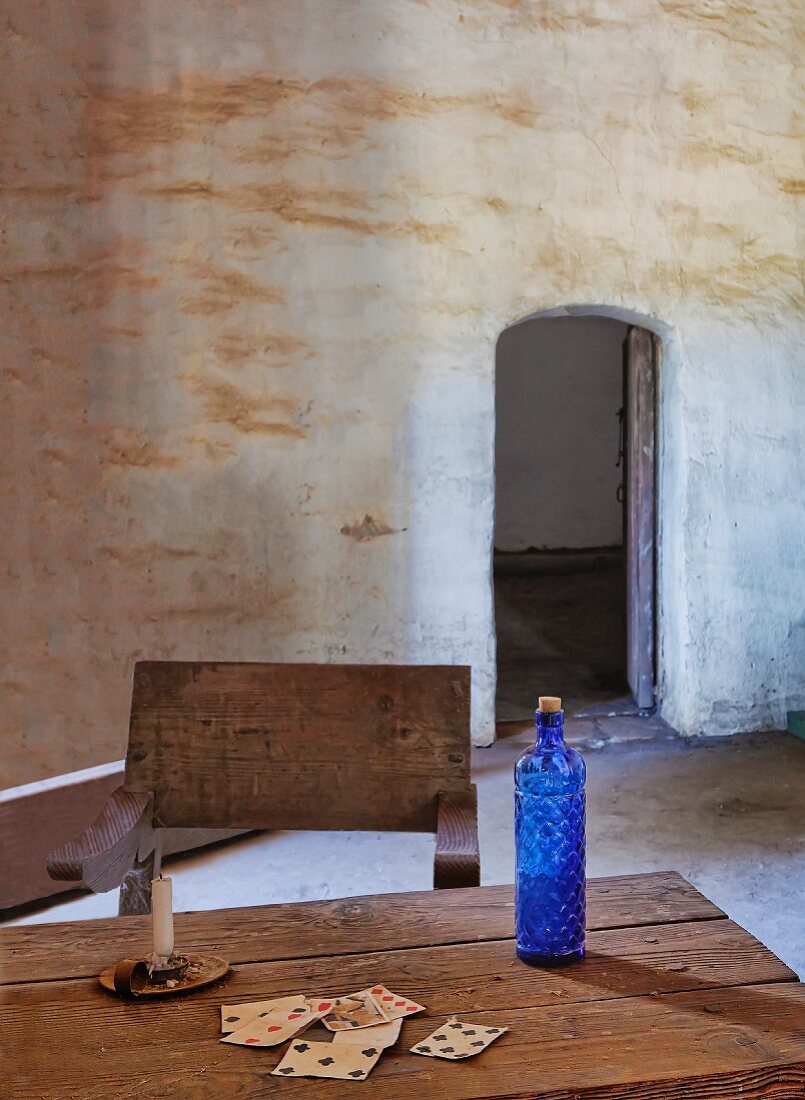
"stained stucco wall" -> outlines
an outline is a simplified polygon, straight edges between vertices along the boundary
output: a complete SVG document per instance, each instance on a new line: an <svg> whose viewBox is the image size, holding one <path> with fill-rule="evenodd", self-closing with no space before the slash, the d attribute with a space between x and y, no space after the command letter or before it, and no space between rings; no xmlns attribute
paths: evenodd
<svg viewBox="0 0 805 1100"><path fill-rule="evenodd" d="M802 550L803 370L797 359L795 197L801 185L793 124L796 3L784 0L754 6L727 0L364 0L126 0L6 0L2 7L3 157L2 351L3 763L10 783L118 757L125 743L131 663L137 657L470 662L474 667L475 738L492 737L494 670L490 561L493 508L494 345L500 332L519 317L570 303L599 303L663 329L661 644L664 713L688 733L781 724L786 705L803 706Z"/></svg>
<svg viewBox="0 0 805 1100"><path fill-rule="evenodd" d="M496 347L495 515L494 549L517 552L531 548L583 548L621 545L623 539L623 507L617 497L624 475L623 465L616 465L619 449L619 410L623 404L623 346L629 326L608 318L590 317L526 320L503 331Z"/></svg>

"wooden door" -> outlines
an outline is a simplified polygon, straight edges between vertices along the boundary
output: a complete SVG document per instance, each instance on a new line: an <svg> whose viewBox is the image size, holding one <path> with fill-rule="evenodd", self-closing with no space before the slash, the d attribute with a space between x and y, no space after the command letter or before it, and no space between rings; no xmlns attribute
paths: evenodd
<svg viewBox="0 0 805 1100"><path fill-rule="evenodd" d="M655 337L645 329L632 327L627 336L625 403L626 481L627 617L627 680L640 709L653 707L655 702L656 488L656 399L657 347Z"/></svg>

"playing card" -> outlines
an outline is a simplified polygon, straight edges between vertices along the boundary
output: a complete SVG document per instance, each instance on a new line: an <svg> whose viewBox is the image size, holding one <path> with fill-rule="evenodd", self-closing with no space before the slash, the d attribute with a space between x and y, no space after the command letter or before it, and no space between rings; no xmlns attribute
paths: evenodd
<svg viewBox="0 0 805 1100"><path fill-rule="evenodd" d="M315 1020L320 1020L333 1009L341 1004L342 998L338 997L322 997L324 996L310 997L308 996L304 998L308 1006L314 1014Z"/></svg>
<svg viewBox="0 0 805 1100"><path fill-rule="evenodd" d="M402 1017L387 1023L381 1023L367 1028L338 1031L331 1036L333 1043L338 1045L359 1043L365 1045L377 1046L384 1049L393 1045L398 1040L402 1024Z"/></svg>
<svg viewBox="0 0 805 1100"><path fill-rule="evenodd" d="M336 1033L331 1032L323 1026L320 1020L316 1020L311 1024L309 1028L306 1028L304 1033L306 1041L316 1041L326 1043L332 1043L336 1037ZM362 1032L357 1033L362 1035Z"/></svg>
<svg viewBox="0 0 805 1100"><path fill-rule="evenodd" d="M498 1027L491 1027L485 1024L460 1022L453 1017L424 1040L411 1048L411 1052L431 1057L438 1057L455 1060L471 1057L479 1053L509 1029Z"/></svg>
<svg viewBox="0 0 805 1100"><path fill-rule="evenodd" d="M221 1028L222 1034L228 1034L244 1026L260 1016L265 1016L269 1011L281 1009L287 1005L296 1004L299 1000L298 996L285 997L233 1005L221 1005Z"/></svg>
<svg viewBox="0 0 805 1100"><path fill-rule="evenodd" d="M269 1010L265 1015L259 1015L244 1026L224 1037L219 1041L233 1044L266 1047L274 1046L296 1035L302 1030L334 1008L338 1002L335 998L322 999L297 997L296 1003Z"/></svg>
<svg viewBox="0 0 805 1100"><path fill-rule="evenodd" d="M328 1029L334 1032L356 1028L363 1028L386 1022L388 1018L384 1011L379 1008L372 995L368 989L339 999L333 1011L323 1017L322 1022Z"/></svg>
<svg viewBox="0 0 805 1100"><path fill-rule="evenodd" d="M369 991L388 1019L393 1020L426 1010L423 1006L403 996L395 994L382 985L371 986Z"/></svg>
<svg viewBox="0 0 805 1100"><path fill-rule="evenodd" d="M333 1043L308 1042L303 1039L291 1042L285 1056L271 1074L279 1076L306 1076L360 1080L365 1079L380 1057L383 1048L373 1043L366 1045L349 1043L337 1046Z"/></svg>

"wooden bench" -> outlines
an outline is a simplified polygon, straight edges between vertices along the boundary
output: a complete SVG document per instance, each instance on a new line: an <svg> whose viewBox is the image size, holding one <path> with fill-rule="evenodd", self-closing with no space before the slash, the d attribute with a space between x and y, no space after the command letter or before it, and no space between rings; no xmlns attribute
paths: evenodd
<svg viewBox="0 0 805 1100"><path fill-rule="evenodd" d="M125 779L84 834L49 853L46 868L53 879L83 882L96 892L121 887L119 913L136 914L150 911L150 887L160 828L365 830L435 832L434 885L438 888L479 885L476 790L470 781L470 671L469 667L153 662L135 665Z"/></svg>

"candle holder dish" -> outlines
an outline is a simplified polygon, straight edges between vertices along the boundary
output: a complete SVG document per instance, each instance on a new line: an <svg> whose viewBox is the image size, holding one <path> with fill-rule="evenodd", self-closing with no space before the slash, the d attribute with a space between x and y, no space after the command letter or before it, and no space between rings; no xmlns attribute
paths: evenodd
<svg viewBox="0 0 805 1100"><path fill-rule="evenodd" d="M124 959L104 970L99 976L99 983L103 988L126 998L161 997L189 993L223 979L230 971L229 963L216 956L188 954L172 956L167 967L159 969L149 969L149 962L146 958Z"/></svg>

